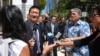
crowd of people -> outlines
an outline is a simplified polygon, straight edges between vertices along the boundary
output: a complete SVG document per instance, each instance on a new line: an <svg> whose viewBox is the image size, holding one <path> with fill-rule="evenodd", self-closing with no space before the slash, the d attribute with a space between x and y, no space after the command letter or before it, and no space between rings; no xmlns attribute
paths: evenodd
<svg viewBox="0 0 100 56"><path fill-rule="evenodd" d="M93 14L91 18L92 18L93 28L94 26L95 30L94 32L93 30L91 34L91 28L88 22L84 21L81 20L82 15L82 11L78 8L75 8L71 9L71 11L69 19L67 21L65 17L62 17L58 23L57 21L57 17L55 16L45 15L45 17L41 16L40 13L40 8L36 6L32 6L29 10L29 12L27 16L27 20L25 21L23 20L23 16L19 8L14 5L9 5L7 6L3 6L1 10L0 11L0 23L2 27L2 38L0 38L0 49L2 46L2 51L0 51L0 56L32 56L57 56L57 48L61 46L63 46L64 47L66 51L65 56L98 56L100 52L99 53L100 47L99 49L100 45L99 43L100 37L99 31L100 33L100 5L96 6L93 10ZM8 50L7 54L5 55L2 52L4 48L7 48ZM48 35L49 35L52 34L53 43L50 43L50 41L52 41ZM8 42L8 47L3 47L3 42L5 45L5 42ZM11 40L8 40L9 39Z"/></svg>

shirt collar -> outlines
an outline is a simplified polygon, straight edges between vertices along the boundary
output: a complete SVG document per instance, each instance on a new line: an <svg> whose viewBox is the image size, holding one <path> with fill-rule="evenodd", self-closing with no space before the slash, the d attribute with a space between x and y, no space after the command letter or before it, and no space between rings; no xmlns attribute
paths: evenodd
<svg viewBox="0 0 100 56"><path fill-rule="evenodd" d="M37 23L34 24L29 20L31 26L32 27L30 28L35 30L36 28ZM33 26L34 26L34 27L33 28Z"/></svg>
<svg viewBox="0 0 100 56"><path fill-rule="evenodd" d="M54 25L52 22L51 25Z"/></svg>
<svg viewBox="0 0 100 56"><path fill-rule="evenodd" d="M78 19L77 24L81 24L81 20L79 20Z"/></svg>
<svg viewBox="0 0 100 56"><path fill-rule="evenodd" d="M73 25L80 25L81 24L81 20L78 20L76 23L76 24L72 22L70 23Z"/></svg>

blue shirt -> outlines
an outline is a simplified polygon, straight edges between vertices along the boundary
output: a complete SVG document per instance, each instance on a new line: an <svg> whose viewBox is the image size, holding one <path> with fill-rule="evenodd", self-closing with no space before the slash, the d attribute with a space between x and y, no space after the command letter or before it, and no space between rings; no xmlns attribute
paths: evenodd
<svg viewBox="0 0 100 56"><path fill-rule="evenodd" d="M73 38L76 37L81 36L85 36L86 37L90 35L90 28L88 23L84 21L80 20L76 23L76 24L72 22L68 23L65 28L65 37ZM83 49L89 49L85 46L82 46L80 49L80 50Z"/></svg>

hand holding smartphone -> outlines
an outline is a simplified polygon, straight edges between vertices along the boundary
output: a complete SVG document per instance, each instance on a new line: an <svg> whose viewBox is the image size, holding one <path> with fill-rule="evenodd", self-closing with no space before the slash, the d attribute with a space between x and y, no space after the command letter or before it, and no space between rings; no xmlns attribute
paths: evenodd
<svg viewBox="0 0 100 56"><path fill-rule="evenodd" d="M52 33L50 32L51 33L47 33L48 41L48 43L49 45L54 43L54 37Z"/></svg>

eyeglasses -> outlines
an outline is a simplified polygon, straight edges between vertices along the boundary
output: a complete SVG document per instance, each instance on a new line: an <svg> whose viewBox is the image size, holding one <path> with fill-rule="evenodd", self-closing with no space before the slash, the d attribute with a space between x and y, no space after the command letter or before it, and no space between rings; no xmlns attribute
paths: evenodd
<svg viewBox="0 0 100 56"><path fill-rule="evenodd" d="M92 17L93 18L97 15L99 14L93 14Z"/></svg>

